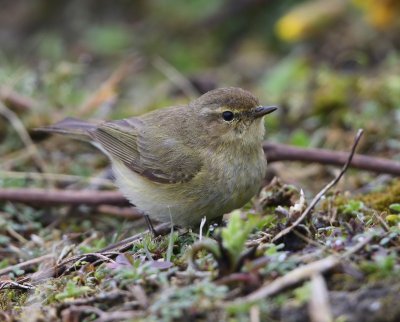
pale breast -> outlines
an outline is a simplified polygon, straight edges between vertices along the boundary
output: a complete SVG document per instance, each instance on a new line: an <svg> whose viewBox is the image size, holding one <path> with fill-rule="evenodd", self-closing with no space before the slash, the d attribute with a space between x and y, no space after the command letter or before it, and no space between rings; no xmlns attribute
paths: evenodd
<svg viewBox="0 0 400 322"><path fill-rule="evenodd" d="M171 184L156 183L149 180L132 171L119 162L112 162L117 185L130 202L149 215L152 219L163 222L168 222L172 219L174 224L181 225L196 225L205 216L210 220L242 206L250 200L258 191L265 174L266 164L263 153L261 149L255 154L232 155L232 157L214 153L205 158L204 166L201 172L190 181L185 183Z"/></svg>
<svg viewBox="0 0 400 322"><path fill-rule="evenodd" d="M225 183L218 186L222 195L221 202L221 211L224 213L229 212L234 209L241 207L249 201L258 191L265 175L266 167L266 161L262 150L259 149L254 151L245 151L248 153L237 154L230 157L223 156L220 158L213 158L210 166L216 177L219 177L219 181Z"/></svg>

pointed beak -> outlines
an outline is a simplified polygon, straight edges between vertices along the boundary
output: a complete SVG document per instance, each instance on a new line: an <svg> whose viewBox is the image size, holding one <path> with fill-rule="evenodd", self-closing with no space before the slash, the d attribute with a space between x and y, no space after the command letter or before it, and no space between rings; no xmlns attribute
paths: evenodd
<svg viewBox="0 0 400 322"><path fill-rule="evenodd" d="M260 107L256 107L253 111L253 117L256 118L263 117L263 116L271 113L275 111L279 107L275 106L258 106Z"/></svg>

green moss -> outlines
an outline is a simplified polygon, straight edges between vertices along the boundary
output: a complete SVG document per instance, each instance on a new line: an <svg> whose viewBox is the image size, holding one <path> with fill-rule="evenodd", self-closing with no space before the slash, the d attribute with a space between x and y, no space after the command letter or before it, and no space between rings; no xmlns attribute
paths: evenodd
<svg viewBox="0 0 400 322"><path fill-rule="evenodd" d="M19 310L25 303L28 297L28 293L27 292L18 290L11 289L9 290L3 290L0 294L0 311L19 311Z"/></svg>
<svg viewBox="0 0 400 322"><path fill-rule="evenodd" d="M390 205L396 203L400 203L400 180L393 180L389 186L383 190L378 192L374 192L361 196L360 199L361 200L370 207L379 211L388 211Z"/></svg>
<svg viewBox="0 0 400 322"><path fill-rule="evenodd" d="M385 217L385 219L388 223L390 225L398 225L396 224L400 223L400 215L396 214L390 214Z"/></svg>

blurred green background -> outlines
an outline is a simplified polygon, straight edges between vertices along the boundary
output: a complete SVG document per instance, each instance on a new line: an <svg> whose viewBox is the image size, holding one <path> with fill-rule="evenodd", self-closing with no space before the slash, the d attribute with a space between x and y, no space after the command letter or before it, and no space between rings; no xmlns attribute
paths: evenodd
<svg viewBox="0 0 400 322"><path fill-rule="evenodd" d="M191 98L216 87L229 86L240 86L258 95L263 103L280 105L280 111L266 119L267 139L295 145L321 147L344 150L349 148L357 127L362 127L367 131L359 152L400 160L399 122L400 118L400 18L400 3L396 0L317 0L301 1L287 0L185 1L181 0L161 1L150 0L124 1L89 0L56 1L52 0L14 1L3 1L0 16L0 84L3 101L19 116L34 139L50 158L56 158L48 142L30 129L57 121L67 116L112 119L135 115L160 107L188 102ZM28 161L10 162L25 145L11 127L3 119L0 129L0 160L3 170L28 170L36 167ZM105 162L87 164L87 159L79 163L79 156L74 156L75 163L71 166L66 155L64 162L48 166L52 172L87 174ZM22 109L6 98L10 90L28 99L28 109ZM64 151L89 148L75 143Z"/></svg>

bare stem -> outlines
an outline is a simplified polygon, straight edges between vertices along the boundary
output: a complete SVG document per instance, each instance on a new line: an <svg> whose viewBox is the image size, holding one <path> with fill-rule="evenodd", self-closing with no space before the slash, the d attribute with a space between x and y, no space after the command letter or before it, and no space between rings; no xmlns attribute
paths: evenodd
<svg viewBox="0 0 400 322"><path fill-rule="evenodd" d="M302 148L281 144L277 144L266 142L263 143L263 148L269 162L292 161L308 162L309 163L313 162L325 165L341 166L344 165L348 157L348 152L334 151L325 149L307 148ZM391 160L363 155L355 154L349 166L353 168L370 171L372 172L383 173L400 176L400 163Z"/></svg>
<svg viewBox="0 0 400 322"><path fill-rule="evenodd" d="M18 202L35 205L45 205L49 206L56 205L82 205L82 204L94 206L103 205L129 205L129 203L120 192L114 191L94 191L86 190L82 191L64 190L58 190L54 189L50 190L31 188L19 188L17 189L0 189L0 201L5 201Z"/></svg>
<svg viewBox="0 0 400 322"><path fill-rule="evenodd" d="M308 216L319 201L326 193L329 190L339 181L347 170L351 162L355 152L357 146L363 134L363 130L359 129L357 133L350 153L346 162L338 175L321 190L314 198L309 205L297 220L290 226L279 232L272 240L273 243L289 233L301 223L302 223L304 219Z"/></svg>

